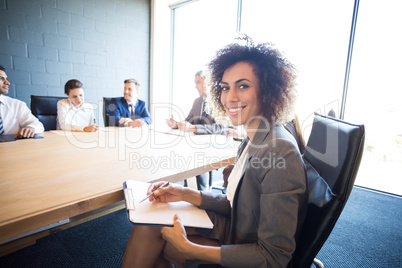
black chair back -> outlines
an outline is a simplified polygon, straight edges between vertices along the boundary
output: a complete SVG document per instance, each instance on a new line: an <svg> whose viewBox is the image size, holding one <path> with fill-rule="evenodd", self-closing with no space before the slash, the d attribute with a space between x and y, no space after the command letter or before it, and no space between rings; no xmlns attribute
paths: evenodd
<svg viewBox="0 0 402 268"><path fill-rule="evenodd" d="M105 127L108 126L119 126L118 122L115 122L115 117L114 112L116 108L115 104L113 103L116 98L106 97L104 97L103 100L103 114Z"/></svg>
<svg viewBox="0 0 402 268"><path fill-rule="evenodd" d="M53 130L57 130L57 102L60 100L65 99L65 97L42 96L31 95L31 110L34 116L36 116L43 125L44 125L45 131Z"/></svg>
<svg viewBox="0 0 402 268"><path fill-rule="evenodd" d="M314 259L332 231L345 205L352 190L360 163L363 151L365 135L364 125L359 125L351 124L341 120L315 114L311 135L308 141L305 153L303 156L306 165L309 196L309 202L306 219L301 232L292 261L293 267L311 267Z"/></svg>

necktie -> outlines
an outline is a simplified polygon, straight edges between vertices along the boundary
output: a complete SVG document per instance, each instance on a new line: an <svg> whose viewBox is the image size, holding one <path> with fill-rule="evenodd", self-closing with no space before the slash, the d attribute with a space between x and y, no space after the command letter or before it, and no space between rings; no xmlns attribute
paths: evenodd
<svg viewBox="0 0 402 268"><path fill-rule="evenodd" d="M203 120L206 115L205 108L205 100L203 100L201 107L200 120Z"/></svg>
<svg viewBox="0 0 402 268"><path fill-rule="evenodd" d="M0 135L3 135L4 134L4 130L1 115L0 117Z"/></svg>
<svg viewBox="0 0 402 268"><path fill-rule="evenodd" d="M130 117L133 121L135 119L134 116L135 118L134 113L134 105L132 104L129 105L130 109Z"/></svg>
<svg viewBox="0 0 402 268"><path fill-rule="evenodd" d="M211 121L210 123L207 117L206 119L205 104L205 100L204 98L201 104L201 108L199 118L193 122L191 123L196 124L211 124Z"/></svg>

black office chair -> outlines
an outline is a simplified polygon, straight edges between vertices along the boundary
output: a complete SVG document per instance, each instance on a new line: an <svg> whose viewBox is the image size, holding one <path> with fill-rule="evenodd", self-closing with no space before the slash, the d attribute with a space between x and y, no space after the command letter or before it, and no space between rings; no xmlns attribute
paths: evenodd
<svg viewBox="0 0 402 268"><path fill-rule="evenodd" d="M57 102L60 100L65 99L65 97L43 96L39 96L31 95L31 110L34 116L36 116L43 125L44 125L45 131L53 130L57 130Z"/></svg>
<svg viewBox="0 0 402 268"><path fill-rule="evenodd" d="M356 125L331 117L323 116L315 114L312 130L307 145L305 153L303 157L306 165L309 196L309 201L307 215L300 237L297 242L296 250L293 257L292 262L293 267L304 268L311 267L312 263L317 267L323 267L322 263L315 258L332 231L347 201L352 190L363 152L365 133L364 125Z"/></svg>
<svg viewBox="0 0 402 268"><path fill-rule="evenodd" d="M116 98L104 97L103 100L103 114L105 127L108 126L116 126L115 118L114 113L114 112L116 108L114 103L113 105L113 100ZM118 122L117 125L118 127Z"/></svg>
<svg viewBox="0 0 402 268"><path fill-rule="evenodd" d="M363 152L365 135L365 130L363 125L354 125L338 119L315 114L312 130L303 157L306 167L309 197L309 201L306 218L302 228L300 236L296 244L296 249L291 262L287 267L310 268L313 263L317 267L323 267L323 264L315 258L332 231L345 205L352 190ZM218 265L210 264L200 261L188 262L186 267L221 267Z"/></svg>

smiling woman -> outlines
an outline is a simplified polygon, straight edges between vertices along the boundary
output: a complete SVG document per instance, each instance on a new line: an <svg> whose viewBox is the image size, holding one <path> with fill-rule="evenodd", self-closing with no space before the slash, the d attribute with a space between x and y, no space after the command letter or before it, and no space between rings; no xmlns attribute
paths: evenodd
<svg viewBox="0 0 402 268"><path fill-rule="evenodd" d="M307 204L306 181L303 161L294 138L281 124L292 107L294 91L294 71L292 65L286 61L278 51L268 44L255 45L246 35L218 51L209 66L211 68L213 103L217 111L224 115L228 115L233 125L243 125L248 134L239 148L236 163L228 179L227 195L203 192L173 184L154 192L153 203L185 201L205 209L214 225L213 229L198 229L184 228L178 214L172 219L174 227L135 226L130 237L124 256L122 267L169 267L169 261L179 267L197 267L200 261L217 264L226 267L289 267L306 211ZM150 187L150 192L156 189L165 182L158 182Z"/></svg>
<svg viewBox="0 0 402 268"><path fill-rule="evenodd" d="M221 82L221 95L220 100L230 118L230 119L234 126L245 125L247 131L250 127L256 129L260 123L255 119L262 115L262 108L258 96L260 92L259 87L258 79L253 71L253 66L247 62L239 62L226 69Z"/></svg>
<svg viewBox="0 0 402 268"><path fill-rule="evenodd" d="M94 114L94 110L91 104L85 102L85 97L84 93L83 84L79 80L73 79L66 82L65 87L65 93L68 97L68 99L60 100L57 104L57 129L78 131L93 132L97 131L98 127L95 123Z"/></svg>
<svg viewBox="0 0 402 268"><path fill-rule="evenodd" d="M246 35L241 35L235 43L222 49L222 54L217 57L211 62L209 67L212 71L209 81L209 87L211 92L207 107L215 117L221 118L227 115L231 118L233 125L249 124L253 121L248 122L244 121L246 112L252 115L259 115L279 123L287 122L293 118L293 106L296 93L295 86L295 70L292 64L282 57L280 53L270 44L262 44L254 45L253 41ZM253 100L248 99L247 101L253 101L247 109L243 109L242 98L251 98L250 92L254 92ZM233 77L239 77L239 80L233 80ZM234 109L228 110L230 105ZM243 113L243 118L238 117ZM233 81L226 81L231 78Z"/></svg>

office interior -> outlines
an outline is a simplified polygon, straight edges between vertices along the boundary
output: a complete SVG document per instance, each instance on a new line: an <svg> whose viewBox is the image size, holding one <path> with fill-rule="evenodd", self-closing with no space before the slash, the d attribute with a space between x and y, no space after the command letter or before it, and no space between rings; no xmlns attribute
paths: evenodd
<svg viewBox="0 0 402 268"><path fill-rule="evenodd" d="M155 124L164 124L164 120L172 114L179 118L186 116L197 93L193 81L195 72L203 68L216 50L232 40L239 33L246 33L257 42L270 42L276 45L298 69L298 95L297 112L306 141L310 131L314 112L326 115L333 109L337 117L356 124L364 124L366 128L366 142L361 165L354 185L400 198L402 194L402 183L400 172L402 165L402 91L398 79L402 71L402 39L399 34L402 18L399 14L402 6L399 0L369 1L313 1L205 0L0 0L0 64L4 66L10 82L9 96L23 101L30 107L30 95L64 97L64 82L74 78L83 82L87 102L94 104L97 123L103 125L103 97L117 97L123 94L123 81L128 78L136 78L141 85L139 98L145 100Z"/></svg>

